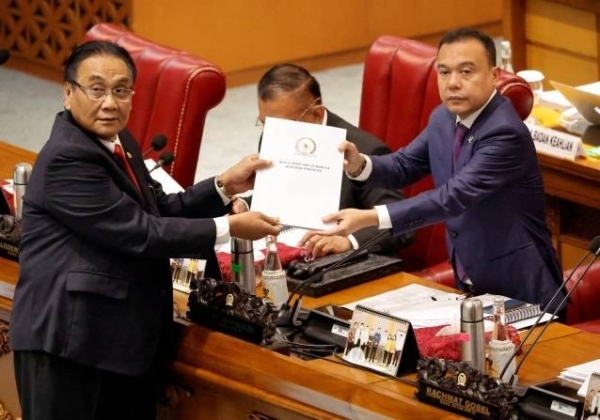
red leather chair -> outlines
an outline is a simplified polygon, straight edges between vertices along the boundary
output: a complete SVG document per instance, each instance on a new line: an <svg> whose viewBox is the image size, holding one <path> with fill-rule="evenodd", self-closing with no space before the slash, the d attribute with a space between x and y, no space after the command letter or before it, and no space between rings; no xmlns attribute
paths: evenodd
<svg viewBox="0 0 600 420"><path fill-rule="evenodd" d="M174 162L166 169L175 180L184 187L193 184L200 148L205 120L207 112L220 103L224 96L226 87L224 73L215 65L189 53L152 42L111 24L102 23L94 26L86 33L85 40L101 40L112 41L124 47L131 55L139 72L134 87L133 107L128 127L140 143L142 151L148 150L153 137L158 134L166 134L168 141L166 149L172 150L175 156ZM147 156L158 160L159 153L153 152Z"/></svg>
<svg viewBox="0 0 600 420"><path fill-rule="evenodd" d="M363 79L359 126L383 140L393 151L407 145L426 125L433 109L441 102L438 91L435 64L437 49L418 41L388 36L382 36L376 40L369 50L365 63ZM454 284L452 269L448 263L448 257L445 244L445 224L435 225L415 230L415 242L410 246L401 250L400 255L404 260L406 271L427 270L417 274L445 284ZM497 88L500 93L511 99L519 114L524 120L529 114L533 105L533 97L530 87L522 78L510 73L502 72ZM431 176L403 189L406 196L411 197L433 187Z"/></svg>
<svg viewBox="0 0 600 420"><path fill-rule="evenodd" d="M600 333L600 261L596 261L585 274L583 278L571 295L571 301L567 306L566 323L575 327L591 332ZM578 268L567 282L567 288L570 290L585 270L585 265ZM565 278L567 277L570 270L565 270Z"/></svg>

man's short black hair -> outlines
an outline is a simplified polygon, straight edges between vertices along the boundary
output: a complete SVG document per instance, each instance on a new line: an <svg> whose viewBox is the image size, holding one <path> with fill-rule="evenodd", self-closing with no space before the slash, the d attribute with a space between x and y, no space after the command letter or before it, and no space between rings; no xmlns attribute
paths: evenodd
<svg viewBox="0 0 600 420"><path fill-rule="evenodd" d="M322 97L318 81L304 68L294 64L286 63L274 66L263 75L258 84L258 95L261 100L266 101L272 100L281 93L309 93L314 99Z"/></svg>
<svg viewBox="0 0 600 420"><path fill-rule="evenodd" d="M88 58L97 55L111 55L123 60L128 67L133 83L136 80L137 72L135 64L129 53L124 48L113 42L105 41L90 41L79 45L73 51L66 62L63 76L65 81L75 81L78 69L81 63Z"/></svg>
<svg viewBox="0 0 600 420"><path fill-rule="evenodd" d="M442 45L472 39L479 41L484 47L487 53L489 62L491 66L496 66L496 50L494 41L490 36L479 30L471 28L457 28L449 31L441 38L438 47L438 52Z"/></svg>

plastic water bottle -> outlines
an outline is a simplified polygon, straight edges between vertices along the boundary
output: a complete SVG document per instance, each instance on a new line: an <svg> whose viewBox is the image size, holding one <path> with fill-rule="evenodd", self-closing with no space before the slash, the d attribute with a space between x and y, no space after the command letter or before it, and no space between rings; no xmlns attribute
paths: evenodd
<svg viewBox="0 0 600 420"><path fill-rule="evenodd" d="M267 252L264 263L264 267L262 272L263 290L266 297L276 308L280 308L288 299L287 277L285 271L282 266L278 253L277 246L277 237L269 235L265 239Z"/></svg>
<svg viewBox="0 0 600 420"><path fill-rule="evenodd" d="M500 68L501 68L511 73L514 73L512 62L512 53L510 41L505 40L501 42L501 61Z"/></svg>

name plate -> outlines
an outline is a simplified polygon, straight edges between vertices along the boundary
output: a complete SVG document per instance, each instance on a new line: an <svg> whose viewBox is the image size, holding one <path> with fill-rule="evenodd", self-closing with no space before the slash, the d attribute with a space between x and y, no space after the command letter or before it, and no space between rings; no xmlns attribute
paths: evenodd
<svg viewBox="0 0 600 420"><path fill-rule="evenodd" d="M418 360L417 367L418 371L417 376L418 388L415 394L419 400L428 404L463 415L470 418L493 420L511 420L517 418L517 405L518 399L512 387L473 368L470 362L459 362L435 358L424 358Z"/></svg>
<svg viewBox="0 0 600 420"><path fill-rule="evenodd" d="M583 145L580 137L541 126L526 123L538 152L565 159L574 160L577 156L584 155Z"/></svg>

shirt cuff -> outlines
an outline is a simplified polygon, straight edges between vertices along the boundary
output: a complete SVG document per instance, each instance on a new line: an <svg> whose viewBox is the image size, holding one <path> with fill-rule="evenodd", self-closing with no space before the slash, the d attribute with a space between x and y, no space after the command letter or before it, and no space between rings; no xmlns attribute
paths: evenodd
<svg viewBox="0 0 600 420"><path fill-rule="evenodd" d="M372 172L372 161L367 155L361 154L365 160L365 167L361 173L357 176L353 178L347 171L346 173L349 179L359 181L365 181L368 179Z"/></svg>
<svg viewBox="0 0 600 420"><path fill-rule="evenodd" d="M217 185L217 177L215 177L214 180L214 185L216 190L222 199L224 204L224 205L228 205L231 201L231 198L226 195L225 194L221 188Z"/></svg>
<svg viewBox="0 0 600 420"><path fill-rule="evenodd" d="M389 212L386 205L378 205L380 206L375 206L377 213L379 221L379 229L390 229L392 228L392 224Z"/></svg>
<svg viewBox="0 0 600 420"><path fill-rule="evenodd" d="M230 235L228 218L225 216L222 217L214 218L215 223L216 227L216 232L215 245L220 245L228 243L230 239Z"/></svg>
<svg viewBox="0 0 600 420"><path fill-rule="evenodd" d="M350 242L352 246L353 249L355 250L359 248L359 244L356 238L352 235L348 235L347 238Z"/></svg>

